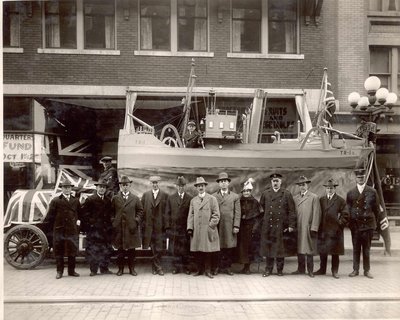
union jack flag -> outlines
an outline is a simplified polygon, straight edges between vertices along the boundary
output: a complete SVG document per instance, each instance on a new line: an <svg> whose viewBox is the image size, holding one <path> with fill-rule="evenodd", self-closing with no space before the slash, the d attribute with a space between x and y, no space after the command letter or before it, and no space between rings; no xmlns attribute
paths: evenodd
<svg viewBox="0 0 400 320"><path fill-rule="evenodd" d="M86 197L92 193L96 188L90 178L77 175L73 170L62 169L58 176L55 188L50 190L16 190L10 198L4 218L4 227L7 227L13 224L37 224L42 222L46 216L48 207L51 199L59 195L60 195L61 189L59 186L60 181L67 180L73 185L73 192L80 195L80 201L83 202Z"/></svg>

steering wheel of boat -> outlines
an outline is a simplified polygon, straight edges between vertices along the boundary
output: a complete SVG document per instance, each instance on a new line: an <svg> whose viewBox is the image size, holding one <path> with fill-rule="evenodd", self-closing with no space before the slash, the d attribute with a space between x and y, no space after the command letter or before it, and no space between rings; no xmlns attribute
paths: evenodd
<svg viewBox="0 0 400 320"><path fill-rule="evenodd" d="M161 141L165 144L171 147L178 147L178 145L177 140L172 137L168 136L166 137Z"/></svg>

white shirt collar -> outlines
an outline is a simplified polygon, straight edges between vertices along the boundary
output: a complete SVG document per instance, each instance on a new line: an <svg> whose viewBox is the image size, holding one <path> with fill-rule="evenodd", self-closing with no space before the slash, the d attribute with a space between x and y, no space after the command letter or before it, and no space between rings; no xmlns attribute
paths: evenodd
<svg viewBox="0 0 400 320"><path fill-rule="evenodd" d="M274 193L275 192L278 192L280 189L281 188L277 189L273 188Z"/></svg>
<svg viewBox="0 0 400 320"><path fill-rule="evenodd" d="M199 192L198 196L201 198L204 198L205 196L205 192L203 193L200 194Z"/></svg>
<svg viewBox="0 0 400 320"><path fill-rule="evenodd" d="M357 184L357 188L360 193L362 193L365 188L366 184L365 183L362 185Z"/></svg>

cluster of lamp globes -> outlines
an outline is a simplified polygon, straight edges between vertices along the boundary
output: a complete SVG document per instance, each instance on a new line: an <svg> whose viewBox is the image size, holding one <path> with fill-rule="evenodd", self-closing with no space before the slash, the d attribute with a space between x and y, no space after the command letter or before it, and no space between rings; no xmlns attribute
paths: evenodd
<svg viewBox="0 0 400 320"><path fill-rule="evenodd" d="M381 82L379 78L375 76L371 76L366 79L364 83L364 87L369 95L361 97L359 93L355 92L350 93L348 97L348 101L350 105L355 111L358 106L361 111L372 112L379 109L387 109L391 110L393 106L397 100L397 93L389 92L388 89L381 87ZM378 104L374 105L377 100Z"/></svg>

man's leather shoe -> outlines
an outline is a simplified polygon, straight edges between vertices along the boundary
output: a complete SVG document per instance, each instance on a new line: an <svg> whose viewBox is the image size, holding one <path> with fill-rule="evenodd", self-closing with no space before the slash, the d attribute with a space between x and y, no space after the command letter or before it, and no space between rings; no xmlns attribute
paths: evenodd
<svg viewBox="0 0 400 320"><path fill-rule="evenodd" d="M282 271L278 271L277 274L279 276L283 276L283 272Z"/></svg>
<svg viewBox="0 0 400 320"><path fill-rule="evenodd" d="M122 276L123 272L123 269L121 268L120 267L116 275L118 276Z"/></svg>
<svg viewBox="0 0 400 320"><path fill-rule="evenodd" d="M56 276L56 280L57 279L63 278L61 277L63 276L61 272L57 272Z"/></svg>
<svg viewBox="0 0 400 320"><path fill-rule="evenodd" d="M316 275L324 275L327 273L320 269L318 270L313 274Z"/></svg>
<svg viewBox="0 0 400 320"><path fill-rule="evenodd" d="M106 270L101 270L100 273L103 274L114 274L108 269L104 269Z"/></svg>
<svg viewBox="0 0 400 320"><path fill-rule="evenodd" d="M226 269L225 272L225 274L232 276L235 274L229 269Z"/></svg>
<svg viewBox="0 0 400 320"><path fill-rule="evenodd" d="M179 270L177 269L173 269L172 272L172 274L178 274L179 272Z"/></svg>
<svg viewBox="0 0 400 320"><path fill-rule="evenodd" d="M133 276L137 276L137 272L133 269L132 268L129 272L129 274L131 274Z"/></svg>
<svg viewBox="0 0 400 320"><path fill-rule="evenodd" d="M202 275L202 273L198 271L194 273L193 276L196 277Z"/></svg>
<svg viewBox="0 0 400 320"><path fill-rule="evenodd" d="M205 276L211 279L213 279L214 278L212 274L209 272L205 272Z"/></svg>
<svg viewBox="0 0 400 320"><path fill-rule="evenodd" d="M298 270L295 271L290 274L294 275L305 274L305 272L301 272Z"/></svg>
<svg viewBox="0 0 400 320"><path fill-rule="evenodd" d="M214 276L217 276L218 274L218 270L214 270L210 273Z"/></svg>
<svg viewBox="0 0 400 320"><path fill-rule="evenodd" d="M355 270L349 274L349 277L354 277L359 275L359 271L355 271Z"/></svg>
<svg viewBox="0 0 400 320"><path fill-rule="evenodd" d="M97 272L92 272L94 271L90 272L90 276L92 277L97 275Z"/></svg>
<svg viewBox="0 0 400 320"><path fill-rule="evenodd" d="M310 272L308 272L309 277L314 278L314 274L311 270Z"/></svg>
<svg viewBox="0 0 400 320"><path fill-rule="evenodd" d="M75 271L71 273L68 273L69 276L77 277L81 276L76 272Z"/></svg>
<svg viewBox="0 0 400 320"><path fill-rule="evenodd" d="M186 275L190 275L191 273L191 271L190 270L185 270L184 272Z"/></svg>
<svg viewBox="0 0 400 320"><path fill-rule="evenodd" d="M339 279L339 277L337 272L333 272L332 275L335 279Z"/></svg>
<svg viewBox="0 0 400 320"><path fill-rule="evenodd" d="M271 272L269 271L265 271L262 276L265 277L267 277L271 275Z"/></svg>
<svg viewBox="0 0 400 320"><path fill-rule="evenodd" d="M162 269L157 270L157 273L155 273L161 276L164 276L164 273Z"/></svg>
<svg viewBox="0 0 400 320"><path fill-rule="evenodd" d="M370 273L369 271L365 271L364 273L364 277L365 276L370 279L373 279L373 277Z"/></svg>

